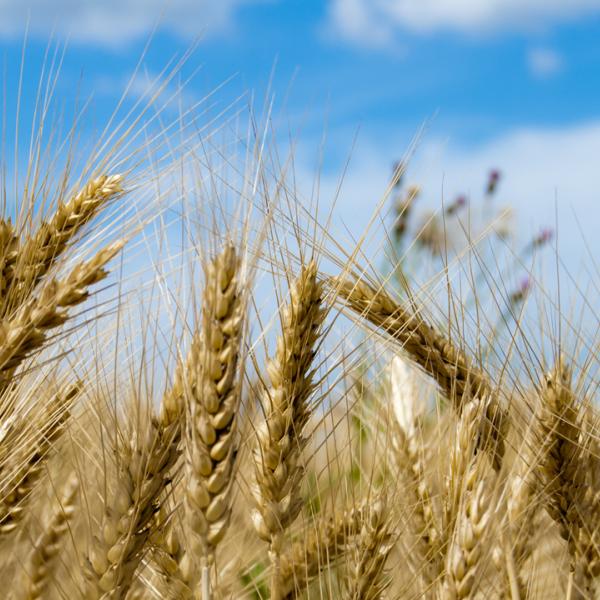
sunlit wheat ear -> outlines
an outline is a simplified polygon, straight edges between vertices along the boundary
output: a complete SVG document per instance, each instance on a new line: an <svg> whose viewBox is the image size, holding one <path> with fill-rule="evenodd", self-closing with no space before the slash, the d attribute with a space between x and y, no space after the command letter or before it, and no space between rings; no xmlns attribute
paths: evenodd
<svg viewBox="0 0 600 600"><path fill-rule="evenodd" d="M406 363L399 357L394 357L390 366L390 375L389 398L391 402L395 419L391 427L391 446L393 457L404 485L400 488L406 497L403 503L411 508L407 525L417 540L412 546L411 559L415 562L415 566L427 585L435 581L443 568L443 559L440 546L441 538L429 487L424 468L424 450L419 431L417 406L418 401L414 375Z"/></svg>
<svg viewBox="0 0 600 600"><path fill-rule="evenodd" d="M64 552L65 544L71 521L76 509L75 505L79 482L73 475L67 482L64 488L60 502L49 519L40 535L35 542L26 564L26 578L23 594L15 596L24 600L41 600L48 597L48 592L55 576L54 572L59 555Z"/></svg>
<svg viewBox="0 0 600 600"><path fill-rule="evenodd" d="M495 551L495 561L500 572L504 573L503 594L507 597L523 599L527 597L528 579L526 564L530 558L535 547L536 533L538 522L537 515L540 508L538 497L540 489L536 466L537 457L532 451L537 445L532 435L528 435L516 459L516 470L505 482L506 504L506 529L497 543Z"/></svg>
<svg viewBox="0 0 600 600"><path fill-rule="evenodd" d="M583 582L584 591L593 597L598 593L598 578L600 578L600 457L595 440L588 440L591 444L587 444L584 452L583 469L587 477L587 485L583 499L581 510L582 526L577 547L578 554L581 558L579 562L579 573L577 573L577 579Z"/></svg>
<svg viewBox="0 0 600 600"><path fill-rule="evenodd" d="M256 508L253 512L253 522L258 535L270 544L270 556L272 564L271 598L275 600L282 598L279 570L279 558L285 530L291 525L300 512L303 502L299 489L303 475L303 468L300 462L302 450L307 443L302 433L310 414L308 401L314 389L312 364L318 339L325 314L322 304L322 284L317 281L317 267L314 260L303 269L290 288L290 302L283 308L281 317L282 333L278 339L275 357L267 365L271 385L264 395L263 405L266 419L257 431L257 446L254 452L255 470L255 483L253 490Z"/></svg>
<svg viewBox="0 0 600 600"><path fill-rule="evenodd" d="M382 289L376 290L361 281L356 282L332 280L331 285L352 310L375 326L381 329L398 341L406 353L427 373L436 381L444 394L451 402L459 415L464 405L471 398L488 398L486 412L479 443L490 455L495 469L500 470L505 446L505 437L508 425L508 414L501 406L494 392L494 387L484 373L450 340L437 331L420 316L400 306Z"/></svg>
<svg viewBox="0 0 600 600"><path fill-rule="evenodd" d="M478 400L473 400L465 406L460 420L455 447L452 454L446 525L450 534L446 551L446 564L445 573L441 584L440 597L451 600L475 597L476 589L482 571L486 563L484 542L494 514L493 487L495 476L489 469L485 456L477 451L475 441L485 409Z"/></svg>
<svg viewBox="0 0 600 600"><path fill-rule="evenodd" d="M597 539L596 527L589 518L598 517L597 490L587 484L586 477L588 478L585 442L582 438L582 417L580 413L580 405L573 391L571 370L562 358L547 376L540 393L540 408L537 416L538 442L541 446L540 475L547 501L547 510L559 527L561 537L567 542L570 556L570 565L574 585L581 595L591 595L595 579L600 573L600 550L596 544Z"/></svg>
<svg viewBox="0 0 600 600"><path fill-rule="evenodd" d="M192 349L193 363L195 370L186 382L185 395L188 422L186 428L186 470L185 511L191 537L190 544L194 556L202 560L203 596L210 597L208 565L212 561L216 547L225 535L231 517L231 493L234 480L233 472L238 446L236 425L239 408L242 381L240 351L245 317L240 285L240 262L233 246L228 246L207 265L205 271L206 278L202 301L202 327L200 335L195 337Z"/></svg>
<svg viewBox="0 0 600 600"><path fill-rule="evenodd" d="M160 419L165 426L168 426L178 421L182 427L185 421L184 389L184 372L187 377L192 378L194 373L193 368L193 362L194 354L192 350L188 357L187 364L178 363L172 385L168 388L163 396L161 403Z"/></svg>
<svg viewBox="0 0 600 600"><path fill-rule="evenodd" d="M352 541L346 558L347 570L346 584L347 590L347 599L352 600L379 600L385 597L385 592L391 581L385 570L386 562L395 542L390 512L385 500L374 500L364 510L361 529Z"/></svg>
<svg viewBox="0 0 600 600"><path fill-rule="evenodd" d="M15 265L19 256L19 240L15 232L14 227L10 220L0 219L0 298L5 298L14 276Z"/></svg>
<svg viewBox="0 0 600 600"><path fill-rule="evenodd" d="M363 525L365 508L358 508L347 511L337 512L329 517L324 516L311 524L307 532L305 540L296 542L280 556L280 575L281 597L287 600L294 599L301 596L312 580L328 567L336 564L343 556L352 537L359 533Z"/></svg>
<svg viewBox="0 0 600 600"><path fill-rule="evenodd" d="M81 390L81 386L76 384L55 395L42 416L36 423L35 427L31 428L32 436L2 467L2 488L0 492L0 537L14 531L27 512L29 498L33 491L44 475L48 458L59 442L64 433L71 414L70 409Z"/></svg>
<svg viewBox="0 0 600 600"><path fill-rule="evenodd" d="M37 231L20 244L17 261L7 273L7 278L4 282L3 307L4 314L8 313L10 309L14 310L24 302L40 280L44 277L79 232L98 212L108 202L123 193L122 175L103 175L91 181L78 193L66 202L59 202L55 212L50 220L42 222Z"/></svg>
<svg viewBox="0 0 600 600"><path fill-rule="evenodd" d="M112 493L105 507L104 516L91 545L86 566L86 598L125 598L144 553L159 500L170 480L170 472L180 453L174 441L177 437L176 424L165 428L158 419L152 418L147 426L118 446L116 459L117 465L117 475Z"/></svg>
<svg viewBox="0 0 600 600"><path fill-rule="evenodd" d="M151 541L154 547L153 558L154 567L160 575L162 582L163 597L181 600L187 600L192 598L193 594L188 577L189 573L185 570L190 562L185 557L185 550L174 522L177 518L177 511L167 522L162 511L157 520L157 525L152 534Z"/></svg>
<svg viewBox="0 0 600 600"><path fill-rule="evenodd" d="M88 299L90 286L103 280L108 274L103 267L123 248L123 241L112 244L100 251L91 260L77 264L65 279L51 280L40 290L39 294L22 305L14 315L0 322L0 393L7 388L16 370L29 355L43 346L49 333L66 322L70 316L68 310Z"/></svg>

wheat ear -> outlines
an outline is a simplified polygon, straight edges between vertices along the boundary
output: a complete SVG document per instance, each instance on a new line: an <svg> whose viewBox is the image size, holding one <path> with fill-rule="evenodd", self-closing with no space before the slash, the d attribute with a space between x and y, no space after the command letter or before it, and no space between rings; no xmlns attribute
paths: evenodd
<svg viewBox="0 0 600 600"><path fill-rule="evenodd" d="M317 281L317 264L312 260L301 272L292 285L290 291L290 302L282 309L282 335L278 338L276 356L269 362L267 368L271 385L265 394L263 403L266 419L257 431L257 446L254 452L255 470L255 484L253 491L256 507L252 515L254 526L259 536L270 544L270 556L272 565L271 596L272 600L280 600L282 596L279 571L279 559L284 531L293 523L300 511L303 503L299 488L303 475L300 454L306 443L303 432L310 413L308 401L314 389L312 364L321 327L325 314L322 304L322 284Z"/></svg>
<svg viewBox="0 0 600 600"><path fill-rule="evenodd" d="M170 472L180 453L174 441L177 437L178 423L165 428L158 419L151 418L146 431L119 446L117 461L118 472L114 497L107 505L98 535L94 537L87 560L86 577L87 581L86 598L106 598L121 599L126 596L143 555L160 498L170 480Z"/></svg>
<svg viewBox="0 0 600 600"><path fill-rule="evenodd" d="M226 533L231 514L231 490L234 480L232 475L238 447L236 424L239 408L242 379L240 372L240 351L245 317L240 286L240 263L234 247L229 245L205 267L206 279L203 295L201 334L193 339L192 351L194 371L186 382L185 395L188 422L186 429L186 479L185 504L187 520L192 537L191 549L202 558L202 582L204 599L210 596L209 566L217 546Z"/></svg>
<svg viewBox="0 0 600 600"><path fill-rule="evenodd" d="M31 428L35 436L34 440L27 440L27 446L25 452L18 452L8 464L2 467L2 489L0 493L0 535L4 535L13 531L22 519L25 513L29 497L43 475L46 462L51 452L59 441L65 430L71 414L70 409L81 390L81 384L74 384L65 391L57 393L49 404L40 422Z"/></svg>
<svg viewBox="0 0 600 600"><path fill-rule="evenodd" d="M536 458L531 450L534 444L530 436L526 436L524 447L517 459L517 470L508 480L506 486L507 491L506 510L507 530L496 550L497 557L500 562L498 566L505 575L503 595L514 600L524 600L527 596L528 585L526 572L524 566L533 552L536 530L536 517L539 505L537 498L539 491L539 484L536 471Z"/></svg>
<svg viewBox="0 0 600 600"><path fill-rule="evenodd" d="M594 543L594 534L585 518L599 511L594 487L586 484L586 449L582 439L581 417L577 399L573 391L571 370L561 357L553 370L548 374L540 393L540 408L537 416L538 442L541 446L541 458L539 464L539 473L547 500L547 511L559 527L560 535L568 544L571 574L578 593L591 596L595 578L600 570L598 547Z"/></svg>
<svg viewBox="0 0 600 600"><path fill-rule="evenodd" d="M109 274L103 268L123 247L124 242L116 242L98 252L91 260L77 264L64 280L51 280L41 291L39 296L31 299L19 309L13 317L3 320L0 324L0 391L5 390L10 383L14 372L29 355L43 346L50 331L65 323L68 318L68 309L88 299L90 286L103 280Z"/></svg>
<svg viewBox="0 0 600 600"><path fill-rule="evenodd" d="M486 419L479 442L490 454L494 467L497 471L501 466L505 444L504 439L508 423L508 415L498 402L491 383L485 374L458 348L448 339L439 333L419 315L409 311L398 305L383 289L375 290L363 281L356 282L333 280L332 286L352 310L364 317L373 325L383 330L399 342L411 358L415 362L436 381L444 394L451 402L457 413L461 413L464 403L473 398L487 398Z"/></svg>
<svg viewBox="0 0 600 600"><path fill-rule="evenodd" d="M194 596L190 584L189 571L190 563L174 525L174 521L177 517L177 510L167 522L163 514L159 515L157 526L153 532L151 540L154 546L153 559L155 569L160 573L163 585L163 598L182 600L189 600Z"/></svg>
<svg viewBox="0 0 600 600"><path fill-rule="evenodd" d="M416 405L418 392L415 388L414 379L407 364L400 357L395 356L390 366L390 398L395 418L391 427L391 445L396 465L405 484L404 491L408 497L406 502L411 508L409 525L416 538L414 557L418 564L419 570L428 586L436 580L443 567L441 557L439 526L437 522L428 482L425 474L424 459L425 450L420 435Z"/></svg>
<svg viewBox="0 0 600 600"><path fill-rule="evenodd" d="M477 579L484 565L482 558L483 539L493 515L493 504L491 500L491 484L494 476L486 476L486 458L476 450L477 433L480 428L485 409L479 400L472 400L464 408L459 424L455 447L452 455L446 526L452 532L446 552L446 569L442 584L441 596L446 600L456 600L475 597Z"/></svg>
<svg viewBox="0 0 600 600"><path fill-rule="evenodd" d="M4 307L2 303L14 278L15 266L19 256L20 246L18 237L15 233L14 228L10 220L0 219L0 313L4 313Z"/></svg>
<svg viewBox="0 0 600 600"><path fill-rule="evenodd" d="M343 512L339 512L332 517L318 520L311 525L305 540L296 542L285 552L280 556L280 581L282 598L286 600L294 599L304 591L311 580L327 567L334 564L345 552L350 538L360 532L363 525L365 508L363 507Z"/></svg>
<svg viewBox="0 0 600 600"><path fill-rule="evenodd" d="M391 581L385 571L385 564L394 545L394 539L388 506L386 500L376 500L371 503L369 507L365 508L362 525L352 544L347 556L348 570L346 583L348 600L381 600Z"/></svg>
<svg viewBox="0 0 600 600"><path fill-rule="evenodd" d="M53 577L56 560L63 547L64 538L69 529L70 522L75 512L75 505L79 482L76 477L71 477L64 489L60 503L56 508L34 545L28 559L27 574L28 578L25 592L22 596L23 600L41 600L48 597L48 589Z"/></svg>
<svg viewBox="0 0 600 600"><path fill-rule="evenodd" d="M51 220L43 222L35 233L23 242L19 250L19 257L6 290L6 301L12 308L16 308L23 302L60 256L78 233L97 213L107 202L123 193L122 175L103 175L87 183L83 189L66 202L59 202Z"/></svg>

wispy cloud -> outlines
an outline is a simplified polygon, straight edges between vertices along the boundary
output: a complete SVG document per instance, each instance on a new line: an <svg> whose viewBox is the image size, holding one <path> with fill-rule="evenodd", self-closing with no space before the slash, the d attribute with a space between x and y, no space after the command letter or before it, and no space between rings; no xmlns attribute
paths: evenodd
<svg viewBox="0 0 600 600"><path fill-rule="evenodd" d="M527 53L527 63L531 73L538 78L549 78L561 72L564 66L564 60L563 56L554 50L549 48L534 48Z"/></svg>
<svg viewBox="0 0 600 600"><path fill-rule="evenodd" d="M167 2L163 0L57 0L50 2L43 0L0 0L0 36L22 35L28 22L30 31L34 34L48 35L51 30L68 37L75 42L104 45L119 45L149 34L156 24L176 34L188 37L212 34L228 28L232 23L237 9L244 4L255 4L266 0L171 0Z"/></svg>
<svg viewBox="0 0 600 600"><path fill-rule="evenodd" d="M542 226L554 227L556 223L555 206L557 207L560 238L564 241L562 257L570 273L576 273L586 252L586 243L594 256L600 255L600 238L595 234L600 228L600 191L588 183L595 180L598 166L596 157L600 154L600 121L595 120L572 126L516 129L479 144L465 145L456 140L428 137L420 143L408 166L406 184L420 184L422 191L419 207L439 208L443 199L447 205L459 195L466 195L472 203L483 202L484 191L490 169L497 168L503 173L495 205L514 207L521 227L520 236L535 234ZM350 160L335 212L354 237L358 239L389 184L393 161L401 157L405 149L395 142L387 144L367 139L359 140ZM320 178L321 203L324 207L335 195L339 185L339 172L326 172ZM309 168L300 168L308 180ZM399 138L390 134L390 140Z"/></svg>
<svg viewBox="0 0 600 600"><path fill-rule="evenodd" d="M429 33L437 31L452 31L466 33L476 33L493 30L521 30L534 29L560 22L574 20L586 15L600 13L600 0L544 0L454 0L330 0L329 9L330 24L339 35L355 42L377 46L395 39L402 30L420 33Z"/></svg>

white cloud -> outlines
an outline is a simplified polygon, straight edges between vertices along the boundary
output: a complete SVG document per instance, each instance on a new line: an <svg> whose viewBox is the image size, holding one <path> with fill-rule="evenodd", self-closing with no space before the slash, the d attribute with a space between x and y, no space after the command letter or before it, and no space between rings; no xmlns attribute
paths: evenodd
<svg viewBox="0 0 600 600"><path fill-rule="evenodd" d="M108 45L117 45L149 34L157 23L164 28L181 35L189 37L208 34L225 29L230 25L236 9L245 4L256 3L262 0L130 0L53 0L0 0L0 35L5 36L23 35L28 21L30 30L35 34L48 35L52 30L61 35L69 35L74 42Z"/></svg>
<svg viewBox="0 0 600 600"><path fill-rule="evenodd" d="M536 29L556 22L575 19L583 16L600 12L600 0L512 0L330 0L329 13L331 24L339 34L355 42L380 45L382 40L390 40L400 31L405 30L426 33L443 30L471 33L500 29Z"/></svg>
<svg viewBox="0 0 600 600"><path fill-rule="evenodd" d="M559 53L549 48L535 48L530 50L527 56L527 63L531 72L535 77L542 78L549 78L559 73L564 68L564 59Z"/></svg>
<svg viewBox="0 0 600 600"><path fill-rule="evenodd" d="M442 198L448 204L460 194L466 194L471 203L482 202L488 173L491 168L500 169L502 178L495 201L497 206L513 206L515 211L516 221L520 226L519 237L533 235L545 226L556 227L555 201L557 205L561 255L571 273L577 273L583 262L589 265L586 248L587 243L593 256L600 256L600 189L597 185L600 150L600 120L574 126L558 128L525 128L513 131L480 144L464 146L447 139L425 139L418 147L408 166L406 184L418 183L423 191L418 203L419 209L441 207ZM382 197L390 179L392 160L402 157L405 148L399 147L397 142L388 145L363 139L359 141L352 156L335 211L338 227L341 220L355 238L359 238L375 207ZM321 179L321 203L324 208L329 199L333 198L339 182L337 173L324 173Z"/></svg>

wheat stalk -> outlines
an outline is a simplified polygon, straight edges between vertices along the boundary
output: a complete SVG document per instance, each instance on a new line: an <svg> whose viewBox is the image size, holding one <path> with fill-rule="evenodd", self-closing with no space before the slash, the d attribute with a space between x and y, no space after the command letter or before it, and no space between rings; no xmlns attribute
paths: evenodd
<svg viewBox="0 0 600 600"><path fill-rule="evenodd" d="M471 360L448 339L440 334L418 314L412 313L400 306L382 289L376 290L362 281L333 280L332 285L337 292L355 312L364 317L375 326L382 329L400 343L409 356L427 373L435 380L459 415L465 403L474 398L485 398L491 400L487 403L485 424L480 437L480 443L490 454L495 469L499 471L504 453L506 431L508 426L508 415L498 402L491 383L485 374L473 364Z"/></svg>
<svg viewBox="0 0 600 600"><path fill-rule="evenodd" d="M280 578L279 560L284 531L294 522L304 502L298 490L304 473L299 459L306 442L302 433L310 414L308 401L314 389L312 365L316 346L325 312L322 306L322 284L317 281L317 264L313 261L304 268L291 286L289 303L282 311L282 335L278 338L276 355L267 365L271 386L265 394L263 402L266 418L257 433L257 446L254 452L255 470L255 484L253 491L256 507L252 514L253 523L259 536L270 544L270 556L272 564L271 596L272 600L280 600L282 596Z"/></svg>

